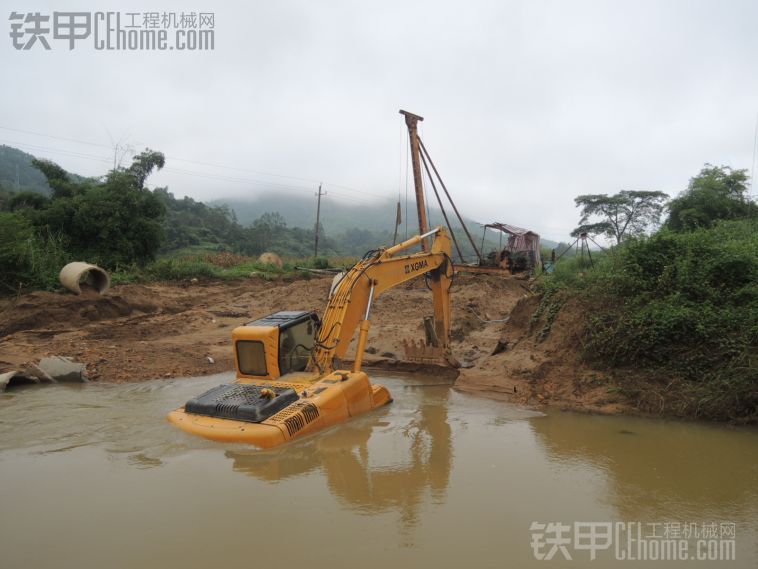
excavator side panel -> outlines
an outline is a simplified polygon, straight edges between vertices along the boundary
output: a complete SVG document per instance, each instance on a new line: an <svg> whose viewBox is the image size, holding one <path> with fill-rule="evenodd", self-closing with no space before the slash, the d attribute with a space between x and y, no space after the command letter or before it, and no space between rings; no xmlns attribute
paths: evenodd
<svg viewBox="0 0 758 569"><path fill-rule="evenodd" d="M337 371L310 386L303 392L300 400L267 419L261 424L279 427L287 441L343 422L352 417L365 413L390 401L389 392L381 385L371 384L366 374L362 372Z"/></svg>
<svg viewBox="0 0 758 569"><path fill-rule="evenodd" d="M261 380L246 381L245 385L274 389L286 386L297 391L300 396L296 401L259 423L190 413L184 407L171 412L167 418L184 431L220 442L240 442L252 444L262 448L269 448L341 423L354 416L362 414L391 401L389 393L384 386L370 383L366 374L362 372L337 371L314 383L295 383L287 381L288 375L279 380L269 381Z"/></svg>
<svg viewBox="0 0 758 569"><path fill-rule="evenodd" d="M371 386L367 375L363 372L349 373L346 380L341 383L341 388L346 401L349 414L353 416L369 411L373 408L373 402Z"/></svg>

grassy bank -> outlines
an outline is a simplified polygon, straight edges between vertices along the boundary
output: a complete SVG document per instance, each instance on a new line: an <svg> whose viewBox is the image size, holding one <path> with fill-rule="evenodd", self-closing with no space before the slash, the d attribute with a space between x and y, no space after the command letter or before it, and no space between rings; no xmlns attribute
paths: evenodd
<svg viewBox="0 0 758 569"><path fill-rule="evenodd" d="M758 336L758 223L754 220L719 222L715 227L684 233L662 230L650 237L631 240L603 255L596 255L594 267L581 267L577 258L559 262L554 275L545 278L542 311L556 311L568 297L578 298L586 307L582 348L584 360L593 366L612 372L621 391L638 401L643 409L665 414L744 422L758 422L758 374L756 367Z"/></svg>
<svg viewBox="0 0 758 569"><path fill-rule="evenodd" d="M343 266L338 263L346 260L342 259L330 261L325 258L286 259L281 267L276 264L260 262L255 258L226 253L167 256L143 267L132 266L118 269L112 273L112 283L119 284L138 282L143 283L159 281L173 281L194 279L213 279L226 280L255 277L271 280L292 276L307 278L313 274L306 269L325 269L334 266Z"/></svg>
<svg viewBox="0 0 758 569"><path fill-rule="evenodd" d="M262 278L268 280L284 278L308 278L313 274L308 269L340 268L352 265L354 258L284 258L282 265L260 262L258 258L234 254L203 251L178 251L164 256L152 262L142 265L118 266L109 272L112 284L145 283L164 281L176 281L196 279L208 279L229 280L241 278ZM54 238L40 238L31 232L15 247L14 256L16 271L6 279L0 291L0 297L36 290L57 290L61 288L58 278L59 271L65 264L74 260L59 241Z"/></svg>

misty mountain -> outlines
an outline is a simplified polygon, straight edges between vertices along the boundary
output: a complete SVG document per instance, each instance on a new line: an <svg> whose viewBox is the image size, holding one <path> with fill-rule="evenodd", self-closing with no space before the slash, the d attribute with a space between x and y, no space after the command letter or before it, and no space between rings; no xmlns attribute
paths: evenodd
<svg viewBox="0 0 758 569"><path fill-rule="evenodd" d="M275 243L268 243L269 247L283 254L304 256L311 252L317 200L315 195L284 193L268 193L245 199L221 199L206 204L187 198L176 198L166 189L156 189L166 207L164 252L186 247L196 247L251 252L257 250L261 227L251 233L248 229L265 214L280 214L289 230L283 231ZM321 252L328 255L359 255L371 248L392 243L398 204L394 199L358 203L340 199L327 193L321 204ZM13 147L0 145L0 197L10 198L15 191L30 191L50 196L51 190L43 174L31 164L35 156ZM418 233L415 201L411 198L401 203L401 224L398 229L397 242ZM476 257L463 229L449 207L448 213L454 233L466 259L473 261ZM469 218L463 218L477 247L481 247L483 230L480 223ZM484 249L489 252L500 245L498 232L488 231ZM429 221L432 226L445 224L441 211L435 207L429 209ZM553 248L558 244L543 239L543 247ZM80 175L69 173L73 180L84 180ZM488 221L515 222L507 219L493 219ZM182 188L171 188L180 192Z"/></svg>
<svg viewBox="0 0 758 569"><path fill-rule="evenodd" d="M0 187L15 191L31 191L49 195L51 190L44 175L32 165L32 161L35 157L16 148L0 144Z"/></svg>
<svg viewBox="0 0 758 569"><path fill-rule="evenodd" d="M322 198L320 218L321 225L327 235L342 235L346 230L356 228L373 232L394 232L397 209L397 203L394 199L378 200L374 203L349 203L332 198L328 196ZM224 205L234 212L238 221L243 225L249 225L265 213L280 213L289 227L311 229L315 226L317 197L312 197L272 192L248 198L236 198L220 199L210 203L214 205ZM398 229L398 240L404 239L406 235L411 236L418 232L418 221L415 200L410 197L406 207L405 201L401 201L401 211L402 223ZM464 221L477 246L480 246L483 233L482 223L464 216ZM451 208L445 208L459 242L467 239ZM445 224L443 216L438 207L429 207L429 222L431 226ZM498 233L488 229L486 242L493 246L499 244ZM558 243L547 239L542 239L543 247L554 248ZM514 220L500 219L493 219L486 222L498 221L518 225Z"/></svg>
<svg viewBox="0 0 758 569"><path fill-rule="evenodd" d="M224 204L234 211L239 222L244 225L250 224L265 213L280 212L289 227L299 227L312 229L315 225L317 200L316 196L310 197L306 194L298 195L272 192L245 199L222 199L212 203L216 205ZM378 201L373 204L365 204L349 203L332 198L328 194L322 198L320 221L327 232L339 232L350 227L358 227L371 231L394 230L397 204L392 200ZM415 203L409 202L409 213L415 221Z"/></svg>
<svg viewBox="0 0 758 569"><path fill-rule="evenodd" d="M16 192L30 191L50 196L51 189L45 177L32 163L34 156L17 148L5 145L0 145L0 189ZM73 181L83 181L84 177L68 172Z"/></svg>

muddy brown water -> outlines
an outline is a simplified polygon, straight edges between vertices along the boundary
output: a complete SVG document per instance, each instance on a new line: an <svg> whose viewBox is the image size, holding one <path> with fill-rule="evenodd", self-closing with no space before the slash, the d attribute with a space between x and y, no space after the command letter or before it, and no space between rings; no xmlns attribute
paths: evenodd
<svg viewBox="0 0 758 569"><path fill-rule="evenodd" d="M437 378L375 376L390 388L396 400L391 405L313 437L270 451L210 442L181 433L164 420L165 413L200 392L230 378L230 375L130 384L98 384L22 389L0 394L0 568L167 567L437 567L691 567L755 567L758 560L758 440L757 430L636 418L590 416L555 412L545 415L459 393ZM532 523L558 522L572 529L575 522L640 523L641 537L675 531L679 524L696 524L700 531L711 531L716 522L726 541L734 526L735 561L620 561L614 545L598 550L592 562L589 551L566 546L571 562L559 548L551 561L537 561L531 543L557 534L532 531ZM690 532L688 543L694 556L694 534ZM551 547L538 546L537 553L546 554Z"/></svg>

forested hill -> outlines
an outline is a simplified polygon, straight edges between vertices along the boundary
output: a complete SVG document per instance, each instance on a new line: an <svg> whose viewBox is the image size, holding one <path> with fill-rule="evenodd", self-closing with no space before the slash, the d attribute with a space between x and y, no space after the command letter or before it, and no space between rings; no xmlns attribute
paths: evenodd
<svg viewBox="0 0 758 569"><path fill-rule="evenodd" d="M316 196L305 193L275 193L259 194L253 198L220 200L207 204L188 198L175 198L182 188L157 188L151 191L162 205L160 251L165 254L180 250L232 251L253 255L269 249L286 256L308 256L313 254ZM319 254L324 255L356 256L376 247L392 243L398 204L394 199L372 200L364 195L348 197L326 194L321 203L321 228ZM65 202L71 209L62 217L71 217L78 208L87 209L90 191L82 187L75 198L68 189L57 196L40 169L33 164L34 156L13 147L0 146L0 210L18 213L25 211L28 218L44 216L37 210L51 211ZM401 203L402 225L398 228L397 241L418 232L415 202ZM475 260L474 251L456 219L452 226L467 260ZM76 186L99 187L105 178L87 180L60 168L60 175L65 175ZM482 226L477 222L466 218L466 224L479 248L482 237ZM430 225L443 225L444 220L439 209L430 207ZM489 251L497 245L497 234L489 232L485 250ZM543 240L543 248L553 248L558 244ZM517 224L518 220L496 220Z"/></svg>
<svg viewBox="0 0 758 569"><path fill-rule="evenodd" d="M49 195L51 189L45 177L40 170L31 165L35 157L16 148L0 144L0 187L15 191L30 191Z"/></svg>

